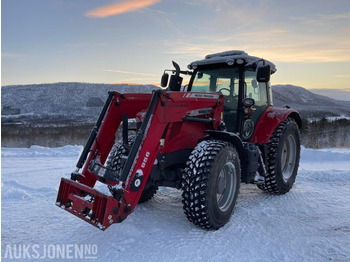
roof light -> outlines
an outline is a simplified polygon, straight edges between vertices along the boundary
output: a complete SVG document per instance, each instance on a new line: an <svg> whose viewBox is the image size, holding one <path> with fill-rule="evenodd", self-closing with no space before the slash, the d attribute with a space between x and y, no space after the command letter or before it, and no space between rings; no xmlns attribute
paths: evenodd
<svg viewBox="0 0 350 262"><path fill-rule="evenodd" d="M238 59L237 58L236 63L240 65L243 64L244 64L245 60L244 62L244 59Z"/></svg>
<svg viewBox="0 0 350 262"><path fill-rule="evenodd" d="M235 62L234 59L229 59L226 61L227 65L232 66L234 63Z"/></svg>

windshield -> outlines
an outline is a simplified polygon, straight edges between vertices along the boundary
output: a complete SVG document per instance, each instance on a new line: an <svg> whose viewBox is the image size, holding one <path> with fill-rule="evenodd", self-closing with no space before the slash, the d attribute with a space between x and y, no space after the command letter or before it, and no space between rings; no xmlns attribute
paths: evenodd
<svg viewBox="0 0 350 262"><path fill-rule="evenodd" d="M223 118L226 125L228 131L233 132L237 131L237 124L236 126L237 118L238 99L239 89L239 69L231 67L223 67L197 71L193 81L191 91L194 92L198 92L219 93L224 95L225 99L223 113Z"/></svg>
<svg viewBox="0 0 350 262"><path fill-rule="evenodd" d="M205 92L212 93L216 92L221 93L225 95L238 95L238 81L239 77L238 72L238 68L224 68L220 68L204 70L197 71L192 85L191 92Z"/></svg>

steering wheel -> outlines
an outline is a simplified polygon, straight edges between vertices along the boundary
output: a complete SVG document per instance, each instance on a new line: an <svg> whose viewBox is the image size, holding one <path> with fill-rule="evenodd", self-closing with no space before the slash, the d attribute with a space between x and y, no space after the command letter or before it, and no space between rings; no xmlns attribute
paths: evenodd
<svg viewBox="0 0 350 262"><path fill-rule="evenodd" d="M230 96L231 90L228 88L221 88L219 91L219 93L226 96ZM228 91L228 94L226 95L221 91Z"/></svg>
<svg viewBox="0 0 350 262"><path fill-rule="evenodd" d="M225 100L224 109L228 110L237 109L238 97L237 97L233 94L231 94L231 90L228 88L221 88L219 91L219 93L225 96ZM226 96L222 91L228 92L228 94Z"/></svg>

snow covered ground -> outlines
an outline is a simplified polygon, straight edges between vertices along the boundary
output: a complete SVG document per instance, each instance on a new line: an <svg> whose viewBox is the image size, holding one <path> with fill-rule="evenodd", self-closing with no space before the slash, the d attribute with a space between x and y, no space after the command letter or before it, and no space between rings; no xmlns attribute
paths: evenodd
<svg viewBox="0 0 350 262"><path fill-rule="evenodd" d="M37 258L42 261L76 260L103 261L334 261L350 261L350 149L311 150L302 148L301 164L295 186L287 195L275 196L261 192L256 186L242 184L235 212L229 223L218 231L205 231L195 227L188 221L182 211L181 192L173 189L161 188L155 197L148 202L138 205L134 212L122 224L115 224L103 232L54 205L61 176L67 176L75 169L75 164L82 147L78 146L67 146L59 148L46 148L34 146L28 149L2 148L1 224L2 228L2 260L29 260Z"/></svg>

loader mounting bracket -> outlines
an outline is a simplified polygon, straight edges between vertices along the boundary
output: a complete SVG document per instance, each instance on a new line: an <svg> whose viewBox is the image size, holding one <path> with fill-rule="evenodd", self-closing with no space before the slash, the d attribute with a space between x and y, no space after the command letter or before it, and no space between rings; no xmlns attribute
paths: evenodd
<svg viewBox="0 0 350 262"><path fill-rule="evenodd" d="M118 201L111 196L108 196L94 189L63 177L61 180L59 191L56 202L56 205L62 208L76 216L82 219L104 231L107 228L113 223L119 222L125 219L125 217L121 216L119 212L122 206L121 201ZM124 212L128 212L132 211L123 206Z"/></svg>

